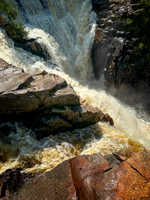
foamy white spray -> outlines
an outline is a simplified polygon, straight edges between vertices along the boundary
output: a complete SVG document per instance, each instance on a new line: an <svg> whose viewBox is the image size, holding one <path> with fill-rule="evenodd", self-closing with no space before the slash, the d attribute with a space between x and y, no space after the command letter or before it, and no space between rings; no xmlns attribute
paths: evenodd
<svg viewBox="0 0 150 200"><path fill-rule="evenodd" d="M78 95L87 100L87 102L96 107L100 109L105 113L109 113L109 115L113 118L115 123L115 127L124 133L137 139L141 142L147 147L150 148L150 134L149 136L150 128L150 123L138 118L135 110L130 107L123 105L120 101L109 95L103 90L94 89L90 89L86 86L81 85L78 81L72 78L67 74L59 70L54 69L52 62L47 62L43 60L37 56L34 56L30 53L19 48L14 47L14 44L12 40L8 38L2 29L0 32L0 50L1 52L0 57L7 61L9 63L22 68L27 72L43 70L43 69L49 72L49 73L53 73L57 74L66 79L67 82L73 86ZM57 45L56 48L57 50Z"/></svg>

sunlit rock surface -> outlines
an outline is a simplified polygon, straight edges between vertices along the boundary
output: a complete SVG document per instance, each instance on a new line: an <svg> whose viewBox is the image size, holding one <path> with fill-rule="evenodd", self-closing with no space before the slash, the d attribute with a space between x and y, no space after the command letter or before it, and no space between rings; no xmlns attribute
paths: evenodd
<svg viewBox="0 0 150 200"><path fill-rule="evenodd" d="M43 174L38 174L33 177L29 177L23 173L19 171L16 172L15 170L11 172L13 176L13 180L18 180L17 182L13 181L10 177L10 171L3 173L0 178L1 182L1 197L7 196L7 199L18 200L31 200L35 199L39 200L43 199L44 200L48 199L59 200L57 199L66 200L75 200L79 199L90 200L97 200L99 199L104 200L108 199L112 200L119 199L132 199L134 196L134 199L150 199L150 153L146 151L134 154L130 151L126 151L126 155L118 153L114 153L110 155L104 156L100 154L96 154L85 156L79 156L66 161L62 163L55 168L51 171ZM25 183L23 185L23 177L25 177L24 180ZM6 178L5 174L9 174ZM3 189L5 184L5 190Z"/></svg>
<svg viewBox="0 0 150 200"><path fill-rule="evenodd" d="M33 75L24 72L23 70L10 65L1 59L0 62L0 93L0 111L1 123L11 121L15 122L16 121L21 120L26 127L31 127L35 131L35 135L39 138L49 135L50 133L54 133L68 130L72 129L85 127L98 121L102 121L109 122L113 125L113 121L109 115L105 115L99 110L91 106L79 97L75 92L71 86L67 84L65 80L57 75L53 74L49 74L44 71L37 73Z"/></svg>

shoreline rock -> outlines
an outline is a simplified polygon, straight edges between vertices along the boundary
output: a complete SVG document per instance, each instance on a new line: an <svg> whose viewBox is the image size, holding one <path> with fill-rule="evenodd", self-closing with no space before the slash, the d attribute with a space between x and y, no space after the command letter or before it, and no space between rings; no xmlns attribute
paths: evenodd
<svg viewBox="0 0 150 200"><path fill-rule="evenodd" d="M46 48L47 47L42 46L37 40L38 39L25 39L27 40L23 42L25 43L21 43L14 41L15 46L23 49L30 52L35 55L39 56L45 59L46 60L51 60L51 57L48 52Z"/></svg>
<svg viewBox="0 0 150 200"><path fill-rule="evenodd" d="M13 176L13 173L16 174L15 170L11 170L3 173L0 177L0 181L1 195L4 184L6 185L5 192L2 199L7 195L6 199L17 200L32 200L36 198L38 200L44 199L43 200L49 199L58 200L58 199L65 200L69 200L73 199L76 200L80 199L91 200L97 200L99 199L104 200L108 199L112 200L119 199L150 199L150 152L145 151L137 153L132 152L127 150L125 154L118 153L114 153L109 155L103 156L99 153L98 154L78 156L64 162L60 164L52 170L48 172L40 174L30 175L30 178L25 178L23 184L22 179L24 177L28 177L28 175L21 174L21 172L17 170L19 179L17 176ZM22 180L20 181L12 181L9 176L5 176L5 174L9 174L12 171L13 180ZM15 189L13 189L13 185L15 182ZM9 177L4 179L3 177Z"/></svg>
<svg viewBox="0 0 150 200"><path fill-rule="evenodd" d="M91 106L85 101L79 98L71 86L62 78L54 74L48 74L47 72L43 71L33 75L26 73L21 69L14 66L8 64L4 60L0 59L0 123L21 121L25 127L30 128L34 131L37 138L40 139L50 134L78 128L83 128L99 121L109 122L112 125L114 125L113 119L107 114L104 114L99 110Z"/></svg>

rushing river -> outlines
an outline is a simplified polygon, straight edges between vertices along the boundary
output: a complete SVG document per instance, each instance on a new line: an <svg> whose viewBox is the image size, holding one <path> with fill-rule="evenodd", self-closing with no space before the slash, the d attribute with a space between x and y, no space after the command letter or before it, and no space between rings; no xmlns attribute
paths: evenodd
<svg viewBox="0 0 150 200"><path fill-rule="evenodd" d="M124 150L129 147L135 151L139 151L145 148L150 149L150 123L139 117L134 109L123 104L119 101L105 92L102 81L94 81L90 54L93 42L96 24L96 16L91 10L92 8L90 0L21 0L9 0L13 5L18 7L19 13L18 19L25 23L29 38L36 38L43 48L49 55L52 59L46 61L41 58L19 48L14 47L14 43L6 34L4 30L0 29L0 57L7 62L23 69L28 72L34 71L45 70L51 73L57 74L66 79L67 82L72 85L76 92L80 96L93 106L101 109L104 113L108 113L113 118L115 125L114 127L105 123L101 123L82 129L50 136L38 141L32 133L32 131L20 126L20 124L16 123L17 133L13 132L6 138L6 143L0 142L0 158L4 161L0 163L0 173L9 168L21 167L29 172L46 171L52 169L61 162L77 155L90 154L100 152L104 155L115 151Z"/></svg>

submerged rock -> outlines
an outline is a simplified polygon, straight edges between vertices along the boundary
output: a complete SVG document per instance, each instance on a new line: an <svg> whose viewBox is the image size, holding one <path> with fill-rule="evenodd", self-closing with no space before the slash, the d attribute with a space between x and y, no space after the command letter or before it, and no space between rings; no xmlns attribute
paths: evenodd
<svg viewBox="0 0 150 200"><path fill-rule="evenodd" d="M123 199L150 199L150 152L144 151L133 155L132 152L123 155L119 153L115 153L110 155L104 156L100 154L96 154L83 156L79 156L66 161L62 163L52 170L43 174L39 174L32 177L28 180L26 179L24 184L18 183L17 191L13 193L10 193L10 189L6 186L6 191L8 190L9 195L7 199L16 200L34 200L32 199L43 200L49 199L56 200L76 200L80 199L89 200L104 200L108 199L112 200ZM0 184L3 185L3 179ZM19 178L22 175L18 174ZM11 184L11 189L13 186Z"/></svg>
<svg viewBox="0 0 150 200"><path fill-rule="evenodd" d="M46 60L50 60L51 58L51 57L48 52L46 48L47 47L42 46L36 39L30 39L28 40L23 43L21 43L15 42L15 46L23 49L32 53L33 54L37 55L46 59Z"/></svg>
<svg viewBox="0 0 150 200"><path fill-rule="evenodd" d="M112 125L114 125L112 118L108 114L104 114L99 110L91 106L85 101L79 98L71 86L62 78L54 74L49 74L44 71L37 73L33 75L26 73L21 69L14 66L8 64L4 60L0 59L0 123L11 121L10 122L22 121L23 125L30 128L35 131L35 135L39 138L44 137L52 133L60 132L72 129L85 127L91 124L93 124L99 121L109 122Z"/></svg>

